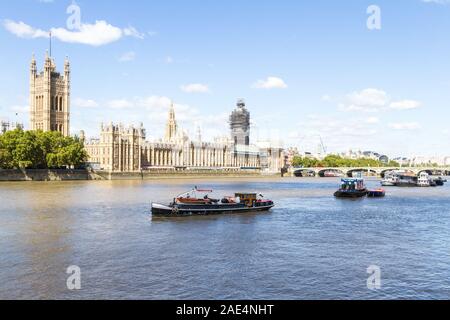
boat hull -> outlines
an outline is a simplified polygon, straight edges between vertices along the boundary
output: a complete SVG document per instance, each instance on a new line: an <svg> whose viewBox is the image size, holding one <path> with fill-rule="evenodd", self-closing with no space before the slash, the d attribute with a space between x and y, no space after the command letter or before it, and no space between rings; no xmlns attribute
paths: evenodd
<svg viewBox="0 0 450 320"><path fill-rule="evenodd" d="M370 190L369 192L368 190L367 196L370 198L380 198L385 197L386 194L385 191L381 190Z"/></svg>
<svg viewBox="0 0 450 320"><path fill-rule="evenodd" d="M158 204L152 204L152 215L156 216L177 217L189 216L204 215L236 214L240 213L244 213L259 212L268 211L275 206L271 203L266 205L257 205L250 207L243 205L238 204L234 204L198 205L182 206L176 205L171 205L167 206Z"/></svg>
<svg viewBox="0 0 450 320"><path fill-rule="evenodd" d="M367 190L357 190L347 191L339 190L334 193L334 196L337 198L361 198L367 196L368 192Z"/></svg>

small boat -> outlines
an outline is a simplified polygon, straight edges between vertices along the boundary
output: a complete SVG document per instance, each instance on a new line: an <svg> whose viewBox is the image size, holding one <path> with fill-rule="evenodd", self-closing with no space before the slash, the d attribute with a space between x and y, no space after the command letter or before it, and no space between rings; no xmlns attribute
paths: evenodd
<svg viewBox="0 0 450 320"><path fill-rule="evenodd" d="M297 177L315 177L316 175L314 171L310 170L298 170L294 171L294 176Z"/></svg>
<svg viewBox="0 0 450 320"><path fill-rule="evenodd" d="M368 191L366 187L365 188L364 180L361 178L349 178L347 179L342 179L341 182L341 186L339 190L334 193L334 196L338 198L359 198L367 196Z"/></svg>
<svg viewBox="0 0 450 320"><path fill-rule="evenodd" d="M420 187L429 187L433 184L428 174L429 173L422 172L419 176L417 182L417 186ZM434 185L436 185L435 183Z"/></svg>
<svg viewBox="0 0 450 320"><path fill-rule="evenodd" d="M385 197L385 193L386 194L384 189L378 189L374 190L369 190L367 194L368 197L374 198L378 198Z"/></svg>
<svg viewBox="0 0 450 320"><path fill-rule="evenodd" d="M447 181L448 180L441 178L443 177L439 177L435 179L434 180L434 181L437 187L438 186L444 186L444 185Z"/></svg>
<svg viewBox="0 0 450 320"><path fill-rule="evenodd" d="M337 171L331 170L327 170L329 171L324 172L324 177L330 178L337 177L343 177L344 175L344 174Z"/></svg>
<svg viewBox="0 0 450 320"><path fill-rule="evenodd" d="M400 174L397 176L398 180L395 184L395 186L400 187L417 187L418 181L418 177L410 174Z"/></svg>
<svg viewBox="0 0 450 320"><path fill-rule="evenodd" d="M397 175L394 171L385 175L384 179L381 181L381 185L384 186L395 186L398 181L398 179Z"/></svg>
<svg viewBox="0 0 450 320"><path fill-rule="evenodd" d="M155 202L151 207L152 215L159 216L176 217L181 216L205 215L242 213L268 211L274 207L274 202L270 200L264 199L263 195L256 193L237 193L233 196L222 197L222 200L210 199L208 194L214 192L211 190L202 190L195 188L194 189L175 198L173 202L168 205L156 204ZM204 193L204 197L197 197L197 193Z"/></svg>

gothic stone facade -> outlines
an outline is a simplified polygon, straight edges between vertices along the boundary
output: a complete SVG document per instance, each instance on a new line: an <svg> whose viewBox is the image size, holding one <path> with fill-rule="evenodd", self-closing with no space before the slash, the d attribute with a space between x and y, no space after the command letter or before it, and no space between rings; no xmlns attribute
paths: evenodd
<svg viewBox="0 0 450 320"><path fill-rule="evenodd" d="M130 127L126 128L120 125L109 125L101 127L100 139L90 141L85 143L85 147L90 157L90 162L98 164L104 170L119 172L130 172L157 168L226 169L253 168L278 172L282 166L282 149L268 146L260 148L249 144L249 119L242 124L246 128L239 128L239 124L234 122L232 116L230 123L232 133L231 138L219 139L213 142L202 142L200 133L196 139L191 140L177 125L173 105L170 109L164 140L156 141L146 141L145 130L142 125L138 128ZM245 106L240 103L233 114L246 114ZM244 144L235 144L235 133L239 134L238 141Z"/></svg>
<svg viewBox="0 0 450 320"><path fill-rule="evenodd" d="M54 61L47 53L45 59L44 70L38 74L35 57L32 58L30 70L30 126L31 130L53 131L59 131L65 136L70 136L70 63L66 57L64 68L64 74L62 75L56 71L56 66Z"/></svg>

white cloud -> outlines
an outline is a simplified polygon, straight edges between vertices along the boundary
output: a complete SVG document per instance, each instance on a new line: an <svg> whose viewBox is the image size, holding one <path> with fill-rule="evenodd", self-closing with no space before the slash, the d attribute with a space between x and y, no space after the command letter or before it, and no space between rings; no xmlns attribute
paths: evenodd
<svg viewBox="0 0 450 320"><path fill-rule="evenodd" d="M326 102L330 102L332 100L331 96L330 96L327 94L326 94L322 96L321 99L322 101Z"/></svg>
<svg viewBox="0 0 450 320"><path fill-rule="evenodd" d="M167 64L171 64L175 61L174 60L171 56L167 56L165 59L165 63Z"/></svg>
<svg viewBox="0 0 450 320"><path fill-rule="evenodd" d="M122 62L126 62L133 61L135 59L136 55L136 53L132 51L131 51L124 53L120 58L119 56L119 61Z"/></svg>
<svg viewBox="0 0 450 320"><path fill-rule="evenodd" d="M139 33L135 28L131 27L123 29L114 26L102 20L96 22L93 24L82 24L79 30L75 31L70 31L64 28L53 28L50 30L53 37L63 42L74 43L96 46L102 46L119 40L125 36L129 36L143 39L143 34ZM10 20L5 20L3 24L6 30L15 35L21 38L31 39L38 38L49 38L49 32L31 26L23 22L17 22Z"/></svg>
<svg viewBox="0 0 450 320"><path fill-rule="evenodd" d="M418 101L412 100L404 100L400 101L393 102L390 104L390 108L400 110L406 110L419 108L421 105L422 104Z"/></svg>
<svg viewBox="0 0 450 320"><path fill-rule="evenodd" d="M339 104L340 109L347 111L354 111L375 112L385 108L389 100L387 93L385 91L373 88L369 88L363 90L359 92L355 92L351 93L346 96L346 102Z"/></svg>
<svg viewBox="0 0 450 320"><path fill-rule="evenodd" d="M125 36L129 36L134 37L140 39L144 39L146 35L140 32L135 28L131 26L128 26L130 27L124 29L123 31L125 35Z"/></svg>
<svg viewBox="0 0 450 320"><path fill-rule="evenodd" d="M420 124L416 122L404 122L402 123L391 123L390 122L389 127L395 130L416 130L421 128Z"/></svg>
<svg viewBox="0 0 450 320"><path fill-rule="evenodd" d="M209 92L209 88L208 86L204 84L194 83L195 84L191 84L183 85L180 87L182 91L186 92L187 93L207 93Z"/></svg>
<svg viewBox="0 0 450 320"><path fill-rule="evenodd" d="M153 95L155 96L144 97L146 98L140 98L136 99L135 104L135 105L140 106L147 107L145 108L152 109L165 108L170 106L172 102L173 101L169 98L164 96L159 96Z"/></svg>
<svg viewBox="0 0 450 320"><path fill-rule="evenodd" d="M20 38L26 38L31 39L43 37L49 37L49 32L38 29L35 29L28 25L23 22L15 22L11 20L5 20L3 24L6 30Z"/></svg>
<svg viewBox="0 0 450 320"><path fill-rule="evenodd" d="M75 107L86 108L95 108L99 107L99 104L95 101L91 99L76 98L72 101L72 105Z"/></svg>
<svg viewBox="0 0 450 320"><path fill-rule="evenodd" d="M409 110L418 108L421 106L421 102L409 99L392 101L389 95L383 90L372 88L368 88L361 91L356 91L347 95L338 106L340 110L346 111L377 112L389 110Z"/></svg>
<svg viewBox="0 0 450 320"><path fill-rule="evenodd" d="M107 102L106 105L108 108L115 109L124 109L131 108L135 105L130 101L125 99L118 99L116 100L112 100Z"/></svg>
<svg viewBox="0 0 450 320"><path fill-rule="evenodd" d="M251 87L258 89L276 89L274 88L280 89L284 89L288 87L286 83L285 83L283 79L276 77L268 77L267 79L263 80L259 80Z"/></svg>
<svg viewBox="0 0 450 320"><path fill-rule="evenodd" d="M379 123L379 118L377 117L370 117L366 119L366 123L370 124L374 124Z"/></svg>
<svg viewBox="0 0 450 320"><path fill-rule="evenodd" d="M94 46L100 46L108 44L119 40L123 36L123 32L120 28L113 26L105 21L96 21L96 24L82 24L79 31L70 31L66 29L62 28L51 28L52 36L64 42L84 44Z"/></svg>

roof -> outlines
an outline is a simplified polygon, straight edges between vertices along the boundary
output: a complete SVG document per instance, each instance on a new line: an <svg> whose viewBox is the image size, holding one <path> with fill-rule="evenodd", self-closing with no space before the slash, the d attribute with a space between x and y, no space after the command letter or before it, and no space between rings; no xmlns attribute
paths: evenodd
<svg viewBox="0 0 450 320"><path fill-rule="evenodd" d="M343 182L355 182L364 181L364 179L360 178L344 178L340 180Z"/></svg>

